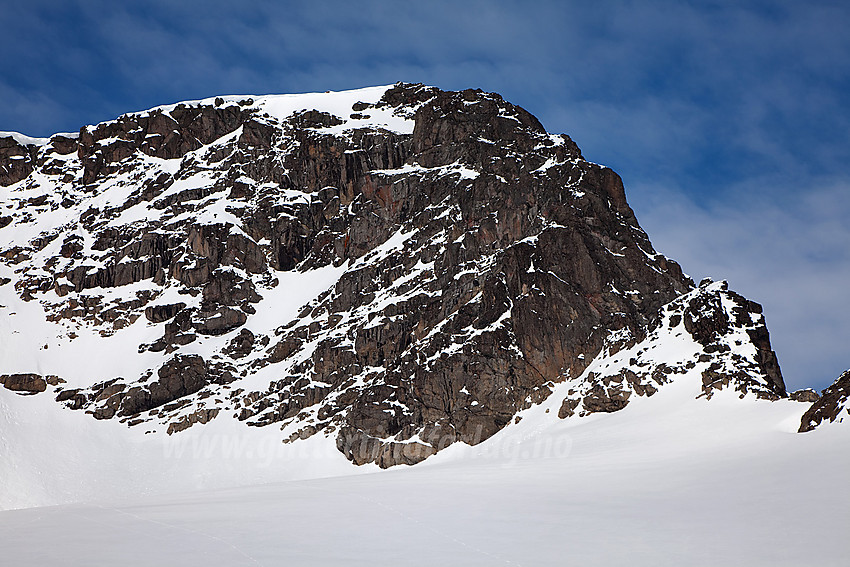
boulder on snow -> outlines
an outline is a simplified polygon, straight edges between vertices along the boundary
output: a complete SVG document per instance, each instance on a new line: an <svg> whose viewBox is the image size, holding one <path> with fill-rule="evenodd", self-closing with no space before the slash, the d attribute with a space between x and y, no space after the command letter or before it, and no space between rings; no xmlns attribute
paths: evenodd
<svg viewBox="0 0 850 567"><path fill-rule="evenodd" d="M25 373L23 374L0 375L0 382L9 390L24 394L35 394L46 391L47 386L47 380L39 374Z"/></svg>

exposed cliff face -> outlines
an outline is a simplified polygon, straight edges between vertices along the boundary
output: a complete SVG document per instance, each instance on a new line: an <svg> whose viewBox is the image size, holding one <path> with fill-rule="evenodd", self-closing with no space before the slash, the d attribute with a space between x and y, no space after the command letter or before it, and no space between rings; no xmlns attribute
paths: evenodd
<svg viewBox="0 0 850 567"><path fill-rule="evenodd" d="M624 408L630 394L649 395L679 369L701 363L704 394L727 386L769 398L787 395L759 308L716 283L695 288L676 263L655 253L626 201L621 179L612 170L586 161L569 136L548 134L533 116L496 95L478 91L446 92L420 85L399 85L341 93L212 99L156 109L30 145L0 138L1 218L0 305L19 314L9 326L0 371L53 373L68 382L56 387L57 400L71 408L172 433L226 414L253 426L278 426L286 443L317 434L336 435L338 448L355 463L412 464L457 441L475 444L499 431L521 410L548 397L555 382L576 381L575 395L564 401L562 416ZM693 347L674 362L644 357L661 336L687 335ZM611 375L611 358L630 349L636 352Z"/></svg>

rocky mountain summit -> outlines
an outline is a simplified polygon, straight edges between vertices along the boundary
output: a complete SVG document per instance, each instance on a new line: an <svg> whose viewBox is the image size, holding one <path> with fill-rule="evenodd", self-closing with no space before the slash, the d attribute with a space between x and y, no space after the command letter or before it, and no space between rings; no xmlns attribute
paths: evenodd
<svg viewBox="0 0 850 567"><path fill-rule="evenodd" d="M475 444L506 428L522 410L551 396L556 384L571 384L557 417L566 419L623 409L634 397L649 396L679 375L699 375L697 395L709 398L722 388L768 400L788 397L760 306L729 290L723 281L694 284L675 262L655 252L627 202L621 178L610 169L587 161L569 136L548 134L534 116L494 94L474 90L447 92L417 84L398 85L324 94L213 98L161 107L44 140L0 133L0 382L16 393L50 395L65 407L167 435L216 419L234 419L255 427L277 427L285 444L316 435L335 436L337 448L354 463L413 464L458 441ZM802 402L813 403L818 395L796 394ZM804 423L820 423L822 411Z"/></svg>

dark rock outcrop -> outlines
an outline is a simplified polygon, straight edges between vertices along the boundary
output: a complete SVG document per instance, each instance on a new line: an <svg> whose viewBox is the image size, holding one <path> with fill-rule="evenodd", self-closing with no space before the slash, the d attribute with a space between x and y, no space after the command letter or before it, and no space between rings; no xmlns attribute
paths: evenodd
<svg viewBox="0 0 850 567"><path fill-rule="evenodd" d="M23 374L0 375L0 382L6 389L24 394L34 394L44 392L47 387L47 382L44 377L37 374L25 373Z"/></svg>
<svg viewBox="0 0 850 567"><path fill-rule="evenodd" d="M178 158L211 142L236 129L243 122L243 113L240 105L229 105L225 107L179 105L168 114L158 110L148 113L125 115L115 121L104 123L93 128L85 127L80 130L77 148L78 155L84 166L83 183L91 183L101 176L117 171L119 162L139 151L151 156L166 159Z"/></svg>
<svg viewBox="0 0 850 567"><path fill-rule="evenodd" d="M167 321L173 318L181 310L186 307L185 303L180 302L175 304L167 304L154 306L150 306L145 309L145 317L153 323L159 323Z"/></svg>
<svg viewBox="0 0 850 567"><path fill-rule="evenodd" d="M176 355L160 367L157 372L159 379L149 385L132 387L125 393L121 394L118 415L127 416L134 415L160 406L201 390L208 382L210 378L207 365L203 358L197 355Z"/></svg>
<svg viewBox="0 0 850 567"><path fill-rule="evenodd" d="M850 418L850 405L847 400L850 396L850 370L843 373L832 385L823 390L820 397L802 417L799 432L804 433L815 429L825 422L841 421L846 418Z"/></svg>
<svg viewBox="0 0 850 567"><path fill-rule="evenodd" d="M0 135L0 186L8 186L18 182L24 179L34 170L38 150L38 146L30 144L25 144L21 143L12 136L4 136Z"/></svg>
<svg viewBox="0 0 850 567"><path fill-rule="evenodd" d="M815 390L808 388L807 389L803 389L792 392L788 395L790 400L806 403L813 403L819 400L820 396Z"/></svg>

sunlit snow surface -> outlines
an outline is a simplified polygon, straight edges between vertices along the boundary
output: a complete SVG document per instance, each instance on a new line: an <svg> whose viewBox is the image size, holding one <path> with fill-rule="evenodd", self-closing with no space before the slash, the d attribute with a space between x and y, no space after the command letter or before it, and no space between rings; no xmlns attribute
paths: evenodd
<svg viewBox="0 0 850 567"><path fill-rule="evenodd" d="M419 465L388 470L351 467L326 439L316 436L300 444L281 446L272 428L229 429L223 419L166 439L71 412L32 413L33 401L0 389L3 459L12 459L20 473L11 485L4 483L2 496L6 506L41 485L43 501L81 498L85 503L0 512L4 564L119 565L733 565L847 565L846 535L850 526L850 493L846 489L850 428L833 423L808 434L794 434L807 404L741 399L732 391L721 391L710 400L696 399L696 376L683 375L650 398L638 398L622 412L561 420L556 417L561 390L541 405L526 410L521 421L474 448L457 443ZM16 442L11 456L7 439L28 439L26 449ZM187 490L192 486L221 486L204 492Z"/></svg>

